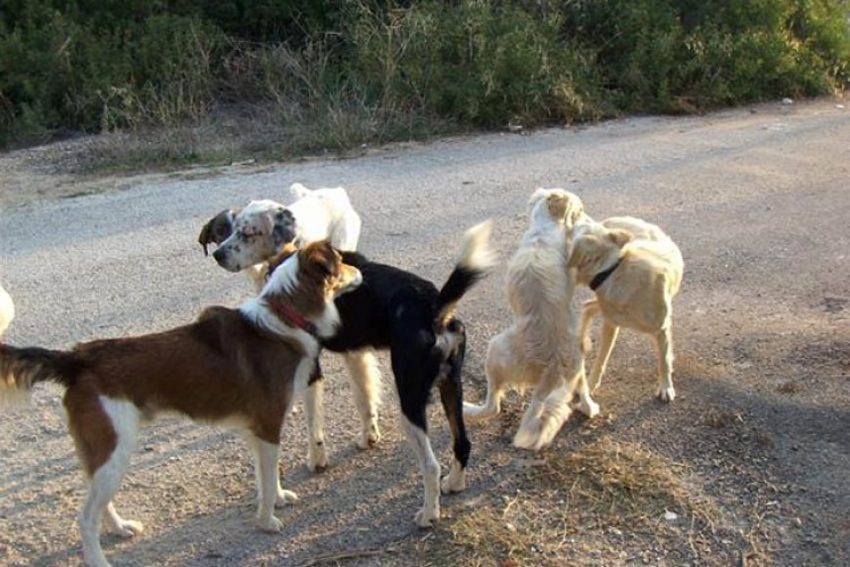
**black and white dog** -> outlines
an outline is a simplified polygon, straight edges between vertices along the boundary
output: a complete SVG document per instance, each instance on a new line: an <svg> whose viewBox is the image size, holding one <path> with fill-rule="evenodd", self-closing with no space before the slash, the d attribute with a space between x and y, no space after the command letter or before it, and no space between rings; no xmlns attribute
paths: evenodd
<svg viewBox="0 0 850 567"><path fill-rule="evenodd" d="M340 353L355 353L364 349L389 349L406 435L420 465L424 486L424 505L415 515L416 523L425 528L440 518L439 494L458 492L466 488L465 474L471 446L464 426L461 372L465 354L466 334L464 325L454 314L457 303L469 289L487 273L494 257L488 244L492 224L488 221L471 228L465 233L460 256L451 274L439 291L430 281L398 268L374 262L355 252L342 252L343 261L361 271L363 281L360 287L334 300L342 322L335 335L320 341L323 348ZM427 433L426 407L434 385L438 388L453 438L454 459L448 475L440 483L440 466L434 455ZM309 390L321 391L321 380L316 380L310 385L305 401L311 447L324 444L321 419L309 419L310 415L320 415L320 409L308 405L319 403L321 396ZM275 269L277 262L271 259L269 273Z"/></svg>
<svg viewBox="0 0 850 567"><path fill-rule="evenodd" d="M463 324L453 316L454 307L462 297L487 271L494 258L488 246L491 223L485 222L468 230L463 241L463 250L454 270L440 291L432 283L404 270L370 261L356 252L342 251L345 261L361 270L364 280L359 293L352 292L339 298L337 306L342 324L335 336L322 341L323 348L345 355L362 424L362 433L358 445L364 449L378 440L377 411L380 376L371 349L389 349L407 437L421 466L424 486L424 507L415 515L419 526L429 526L440 517L439 492L459 492L465 488L465 472L470 450L462 415L461 371L465 352L466 336ZM440 487L440 467L434 455L427 433L426 407L431 391L437 385L453 437L454 463ZM305 407L309 440L308 465L313 470L327 465L322 414L323 382L315 379L305 393ZM247 254L256 261L270 262L270 272L279 262L265 251L276 245L271 236L277 230L274 226L259 237L244 240L244 246L255 249ZM235 231L236 223L224 221L222 234L226 240L228 227ZM281 218L280 223L287 224L291 219Z"/></svg>

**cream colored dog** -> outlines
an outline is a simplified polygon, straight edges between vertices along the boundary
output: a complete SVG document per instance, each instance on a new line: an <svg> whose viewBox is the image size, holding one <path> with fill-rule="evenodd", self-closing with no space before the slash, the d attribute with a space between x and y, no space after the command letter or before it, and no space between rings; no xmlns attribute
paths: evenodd
<svg viewBox="0 0 850 567"><path fill-rule="evenodd" d="M574 227L571 255L567 266L576 270L576 283L588 285L597 295L584 304L580 335L584 341L592 318L601 313L603 317L600 345L591 371L590 380L594 390L598 389L621 325L653 336L658 351L659 383L657 394L662 401L671 401L676 397L672 379L672 300L679 290L683 273L684 263L679 247L657 226L634 217L613 217L598 223L585 219Z"/></svg>
<svg viewBox="0 0 850 567"><path fill-rule="evenodd" d="M15 311L14 304L10 296L0 284L0 338L2 336L15 316Z"/></svg>
<svg viewBox="0 0 850 567"><path fill-rule="evenodd" d="M531 214L530 224L507 268L507 288L509 303L514 315L514 323L490 341L485 364L488 388L485 403L479 406L464 402L464 417L474 421L488 418L500 413L500 401L509 387L523 392L527 388L534 388L533 396L514 438L514 446L537 450L549 445L571 412L569 404L577 387L580 395L579 410L591 417L598 413L598 407L590 397L584 374L583 358L578 341L578 313L570 308L574 287L567 273L566 226L572 226L584 212L578 197L560 189L537 189L530 199Z"/></svg>

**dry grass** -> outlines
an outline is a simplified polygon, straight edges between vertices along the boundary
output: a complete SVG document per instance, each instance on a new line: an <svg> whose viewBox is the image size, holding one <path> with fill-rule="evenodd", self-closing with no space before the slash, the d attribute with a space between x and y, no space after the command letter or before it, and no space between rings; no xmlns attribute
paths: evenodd
<svg viewBox="0 0 850 567"><path fill-rule="evenodd" d="M639 444L617 441L605 435L572 453L551 454L533 463L517 480L518 488L512 497L493 498L472 510L460 513L457 520L439 529L448 533L439 535L426 551L427 561L436 564L446 563L469 566L496 565L555 565L634 560L654 562L660 560L693 561L701 558L702 543L714 538L714 525L721 515L714 503L689 481L689 472L686 468L648 450ZM647 551L631 537L638 533L647 541L657 542L660 548ZM675 513L676 519L664 519L667 512Z"/></svg>

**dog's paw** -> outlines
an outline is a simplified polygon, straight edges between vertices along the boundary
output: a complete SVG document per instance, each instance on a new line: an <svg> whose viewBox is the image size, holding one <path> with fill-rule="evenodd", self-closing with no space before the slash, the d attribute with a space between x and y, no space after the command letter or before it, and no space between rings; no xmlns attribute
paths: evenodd
<svg viewBox="0 0 850 567"><path fill-rule="evenodd" d="M130 520L122 520L111 527L111 531L122 537L129 538L144 533L144 527L141 522Z"/></svg>
<svg viewBox="0 0 850 567"><path fill-rule="evenodd" d="M431 528L440 518L440 511L439 506L432 509L424 508L420 509L415 515L415 523L421 528Z"/></svg>
<svg viewBox="0 0 850 567"><path fill-rule="evenodd" d="M296 493L288 490L280 489L276 497L276 505L281 505L293 503L298 502L299 498Z"/></svg>
<svg viewBox="0 0 850 567"><path fill-rule="evenodd" d="M463 416L465 420L469 420L471 422L482 421L492 417L499 412L491 409L484 405L477 405L467 402L463 402Z"/></svg>
<svg viewBox="0 0 850 567"><path fill-rule="evenodd" d="M283 526L282 522L272 514L267 518L258 518L257 523L258 528L263 531L269 533L278 533L282 530Z"/></svg>
<svg viewBox="0 0 850 567"><path fill-rule="evenodd" d="M448 494L460 492L466 489L466 471L460 466L458 462L454 462L448 475L441 480L441 492L444 494Z"/></svg>
<svg viewBox="0 0 850 567"><path fill-rule="evenodd" d="M370 427L362 432L356 444L358 448L365 450L369 449L377 445L380 440L381 436L378 426L373 423Z"/></svg>
<svg viewBox="0 0 850 567"><path fill-rule="evenodd" d="M312 472L323 472L328 466L328 460L326 450L324 444L312 444L308 452L308 469Z"/></svg>
<svg viewBox="0 0 850 567"><path fill-rule="evenodd" d="M589 418L593 418L600 413L600 408L598 404L593 400L588 398L587 400L580 400L575 406L575 408Z"/></svg>
<svg viewBox="0 0 850 567"><path fill-rule="evenodd" d="M660 386L656 394L658 398L662 401L666 402L670 402L674 400L676 395L675 390L672 384L668 386Z"/></svg>

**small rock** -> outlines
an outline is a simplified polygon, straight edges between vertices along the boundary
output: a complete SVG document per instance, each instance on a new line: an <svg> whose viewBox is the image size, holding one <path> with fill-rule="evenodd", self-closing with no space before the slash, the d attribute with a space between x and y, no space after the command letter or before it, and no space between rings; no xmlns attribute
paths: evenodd
<svg viewBox="0 0 850 567"><path fill-rule="evenodd" d="M505 526L507 530L513 533L516 532L516 527L511 523L506 523Z"/></svg>
<svg viewBox="0 0 850 567"><path fill-rule="evenodd" d="M677 521L679 516L674 512L667 510L669 511L665 511L664 515L664 519L669 522L673 522Z"/></svg>
<svg viewBox="0 0 850 567"><path fill-rule="evenodd" d="M794 103L793 99L787 97L782 99L782 104L785 105L790 105Z"/></svg>
<svg viewBox="0 0 850 567"><path fill-rule="evenodd" d="M843 104L836 104L835 107L837 109L843 110L845 107L845 105Z"/></svg>

